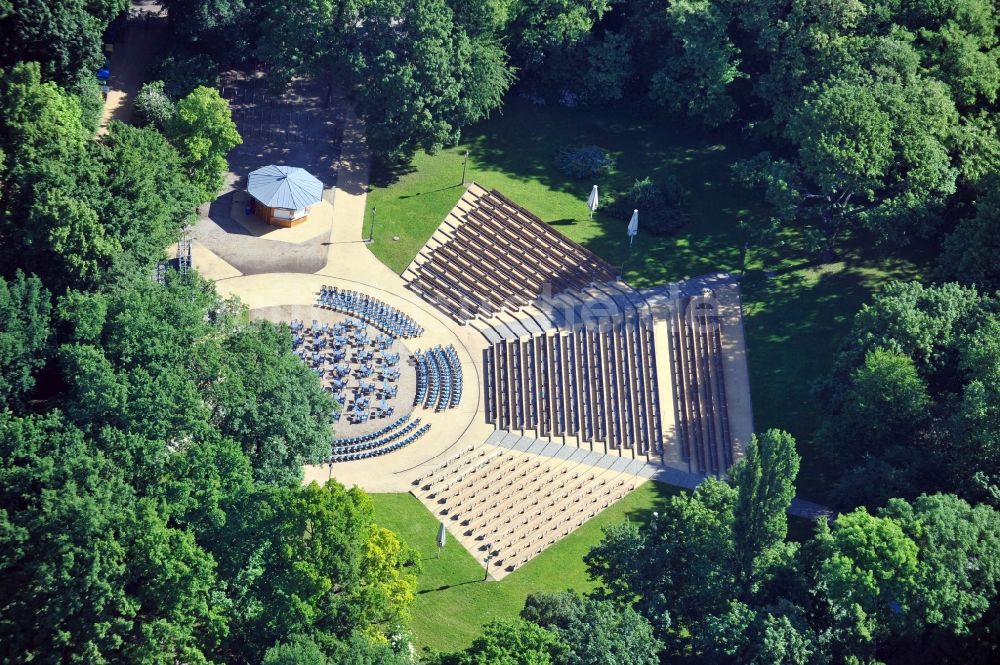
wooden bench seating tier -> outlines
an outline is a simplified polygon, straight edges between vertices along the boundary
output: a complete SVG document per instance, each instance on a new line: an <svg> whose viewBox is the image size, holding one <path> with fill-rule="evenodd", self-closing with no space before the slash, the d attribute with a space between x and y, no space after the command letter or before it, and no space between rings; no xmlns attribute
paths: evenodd
<svg viewBox="0 0 1000 665"><path fill-rule="evenodd" d="M410 288L457 320L463 323L478 316L491 317L504 310L515 311L527 305L545 292L547 284L552 295L571 289L582 289L595 282L605 283L616 280L615 270L591 252L554 230L535 215L517 205L496 191L487 191L473 183L431 240L411 267Z"/></svg>
<svg viewBox="0 0 1000 665"><path fill-rule="evenodd" d="M723 375L721 328L712 298L695 297L682 299L681 304L669 321L671 362L674 378L674 402L682 459L700 473L720 475L726 472L733 462L733 443L730 431L725 385Z"/></svg>
<svg viewBox="0 0 1000 665"><path fill-rule="evenodd" d="M638 313L598 328L582 328L538 335L529 338L500 340L486 350L484 372L487 420L502 430L534 431L543 437L576 437L582 442L601 442L612 448L636 449L639 454L662 454L662 436L654 353L652 320Z"/></svg>

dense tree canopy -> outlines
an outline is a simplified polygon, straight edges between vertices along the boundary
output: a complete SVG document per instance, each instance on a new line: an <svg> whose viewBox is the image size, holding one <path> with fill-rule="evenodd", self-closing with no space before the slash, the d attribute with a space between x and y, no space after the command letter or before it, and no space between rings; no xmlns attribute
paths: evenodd
<svg viewBox="0 0 1000 665"><path fill-rule="evenodd" d="M432 662L436 665L558 665L565 662L569 654L569 647L558 635L526 620L496 620L485 627L481 636L477 638L469 648L462 652L440 655Z"/></svg>
<svg viewBox="0 0 1000 665"><path fill-rule="evenodd" d="M114 123L96 139L93 70L100 66L103 32L129 4L124 0L0 1L0 660L15 662L243 662L369 665L414 662L404 626L415 591L416 554L374 520L370 498L334 483L301 487L302 465L329 454L331 400L292 352L287 328L257 321L194 274L152 281L152 270L199 204L216 197L239 134L215 85L221 67L264 66L275 90L304 75L345 93L367 125L368 142L377 158L396 163L458 141L462 129L495 111L513 84L535 103L644 106L664 123L681 112L710 126L741 129L760 152L736 166L738 178L761 189L774 214L751 231L774 244L791 238L829 259L842 239L862 230L883 243L944 239L937 284L891 283L862 308L818 392L824 411L816 439L831 503L847 512L817 524L813 537L789 541L787 516L799 463L791 435L772 429L752 438L727 481L707 480L692 493L671 497L648 522L615 524L585 560L599 586L588 598L569 593L531 595L519 619L495 622L465 651L428 657L429 662L506 664L651 663L678 660L764 664L993 662L998 656L1000 543L1000 264L997 260L997 174L1000 169L1000 11L991 0L267 0L166 0L173 41L161 64L165 84L147 86L137 102L144 128Z"/></svg>
<svg viewBox="0 0 1000 665"><path fill-rule="evenodd" d="M5 656L16 661L30 659L45 662L207 662L246 657L257 661L268 648L297 634L312 634L331 653L348 649L339 642L364 643L351 630L365 631L369 640L394 632L413 595L413 554L372 521L370 500L358 490L347 491L335 483L320 487L253 488L238 448L212 453L213 444L201 444L171 452L164 441L157 442L158 453L146 458L134 457L127 467L103 453L117 443L105 436L94 438L55 415L20 419L0 413L0 524L0 589L0 634ZM134 482L138 467L156 466L158 484ZM214 502L219 514L211 520L193 519Z"/></svg>
<svg viewBox="0 0 1000 665"><path fill-rule="evenodd" d="M974 215L961 220L953 232L945 238L942 255L939 260L939 272L944 278L977 287L986 292L1000 291L1000 263L997 259L1000 254L1000 234L996 233L1000 225L1000 184L997 177L991 177L983 182L975 202Z"/></svg>
<svg viewBox="0 0 1000 665"><path fill-rule="evenodd" d="M198 202L210 201L216 198L223 184L223 175L228 169L226 156L231 149L243 142L231 117L228 105L216 89L200 86L177 102L176 112L166 126L167 136L178 151L196 191Z"/></svg>
<svg viewBox="0 0 1000 665"><path fill-rule="evenodd" d="M17 65L3 76L0 144L4 160L0 198L0 255L5 273L19 267L33 271L44 265L46 283L57 290L67 287L90 289L147 275L192 216L196 203L209 198L191 186L181 156L155 129L139 129L114 122L101 142L88 141L88 131L82 123L82 111L76 99L51 83L42 83L36 65Z"/></svg>
<svg viewBox="0 0 1000 665"><path fill-rule="evenodd" d="M12 409L26 396L35 384L35 374L46 362L51 331L49 321L51 307L50 294L36 277L27 277L19 271L10 283L0 276L0 403Z"/></svg>
<svg viewBox="0 0 1000 665"><path fill-rule="evenodd" d="M348 491L333 481L323 488L313 484L307 487L264 488L249 494L230 508L226 525L211 534L208 546L217 559L221 576L232 581L228 591L233 601L229 637L225 645L231 659L258 661L268 648L292 635L314 633L347 640L353 632L373 630L384 636L398 632L415 592L415 579L411 571L416 556L391 533L373 524L371 500L357 488Z"/></svg>
<svg viewBox="0 0 1000 665"><path fill-rule="evenodd" d="M7 0L5 7L0 3L0 67L7 67L19 61L37 61L43 63L43 74L46 80L71 88L77 85L86 77L91 77L104 62L101 50L103 34L108 25L129 6L128 0L49 0L42 2L35 0Z"/></svg>
<svg viewBox="0 0 1000 665"><path fill-rule="evenodd" d="M431 149L456 142L460 128L481 119L498 106L512 79L505 53L490 33L470 35L458 21L446 0L370 0L355 2L321 0L305 4L274 2L263 9L258 57L286 76L311 74L335 86L347 87L357 111L367 122L368 141L376 155L386 157L409 156L417 147ZM305 31L301 30L305 21L311 26Z"/></svg>
<svg viewBox="0 0 1000 665"><path fill-rule="evenodd" d="M73 332L58 351L70 393L66 412L95 431L109 428L146 438L180 442L228 437L240 442L258 480L274 483L294 482L300 476L300 465L328 454L331 435L328 425L333 403L316 378L291 352L289 331L267 323L249 323L232 303L222 302L207 285L174 278L164 286L145 280L110 294L65 297L59 311Z"/></svg>
<svg viewBox="0 0 1000 665"><path fill-rule="evenodd" d="M171 527L161 505L150 498L138 498L119 468L85 440L83 432L55 416L18 419L0 413L2 536L0 567L4 599L0 605L0 629L6 658L19 661L102 663L147 661L152 662L207 662L202 651L223 633L222 608L211 597L216 584L212 557L194 543L193 533Z"/></svg>
<svg viewBox="0 0 1000 665"><path fill-rule="evenodd" d="M607 665L658 665L658 653L662 646L654 636L652 627L646 619L628 606L621 607L607 601L592 599L582 599L572 591L557 593L542 593L529 595L521 614L522 618L550 630L562 638L569 648L569 653L560 661L572 665L588 665L592 663Z"/></svg>
<svg viewBox="0 0 1000 665"><path fill-rule="evenodd" d="M772 663L861 662L951 662L949 650L956 639L972 635L990 637L982 623L996 598L1000 513L985 505L974 507L952 495L919 496L912 504L897 498L875 515L861 508L837 517L830 525L820 519L813 539L801 544L786 541L785 511L791 500L790 488L798 466L790 436L771 430L751 442L746 459L733 469L733 487L709 479L691 494L671 498L646 529L631 522L606 528L605 539L586 558L590 571L605 585L602 594L619 603L634 603L665 644L668 658L696 654L708 662ZM525 611L529 617L567 614L558 603L533 601ZM753 561L752 577L747 581L747 561Z"/></svg>
<svg viewBox="0 0 1000 665"><path fill-rule="evenodd" d="M821 395L829 406L819 436L835 489L833 498L842 505L859 502L879 506L892 496L914 497L921 492L934 490L955 492L971 500L997 501L1000 472L1000 431L996 425L1000 399L995 388L1000 366L998 307L996 299L957 284L925 287L917 283L891 283L856 315L853 327L837 357L831 377L822 386Z"/></svg>

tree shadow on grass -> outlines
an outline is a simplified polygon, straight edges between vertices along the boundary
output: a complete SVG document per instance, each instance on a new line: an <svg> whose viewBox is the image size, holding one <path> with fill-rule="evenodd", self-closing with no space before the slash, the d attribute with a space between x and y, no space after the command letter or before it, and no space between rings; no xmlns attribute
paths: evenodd
<svg viewBox="0 0 1000 665"><path fill-rule="evenodd" d="M670 498L678 495L685 491L676 487L655 481L648 481L648 485L654 493L655 498L652 506L632 509L625 512L624 515L627 520L639 523L640 527L644 527L650 523L653 518L653 512L662 512Z"/></svg>
<svg viewBox="0 0 1000 665"><path fill-rule="evenodd" d="M456 183L456 184L443 187L425 192L417 192L413 194L399 196L398 199L403 200L417 197L436 193L465 186L464 184Z"/></svg>
<svg viewBox="0 0 1000 665"><path fill-rule="evenodd" d="M377 187L388 187L404 176L414 172L415 170L411 160L403 161L394 161L388 162L377 158L373 156L371 162L369 181L370 185Z"/></svg>
<svg viewBox="0 0 1000 665"><path fill-rule="evenodd" d="M742 268L742 234L730 234L689 224L673 234L657 235L643 231L640 211L640 225L639 234L630 248L626 222L599 214L595 219L601 233L583 242L584 246L616 267L624 266L625 281L635 288L645 288L717 271L737 272Z"/></svg>
<svg viewBox="0 0 1000 665"><path fill-rule="evenodd" d="M447 584L431 589L424 589L417 591L417 595L421 595L429 593L444 591L446 590L471 584L475 584L484 582L482 578L478 578L453 584Z"/></svg>
<svg viewBox="0 0 1000 665"><path fill-rule="evenodd" d="M556 154L564 147L579 145L596 145L615 159L616 163L609 173L591 179L613 191L619 191L641 177L675 174L691 188L728 176L728 166L738 158L750 156L758 149L746 143L733 128L716 131L706 130L689 118L675 117L666 112L615 108L585 108L569 109L556 106L534 106L524 100L510 97L505 102L504 113L466 130L463 143L467 145L474 162L524 182L537 181L554 190L568 193L578 191L581 181L561 173L555 163Z"/></svg>
<svg viewBox="0 0 1000 665"><path fill-rule="evenodd" d="M813 439L823 407L813 392L817 382L829 374L836 352L850 331L854 314L890 279L911 279L919 276L920 267L907 256L888 256L881 252L870 251L870 239L858 237L845 246L839 261L825 264L812 261L774 271L772 278L757 270L747 274L742 284L748 359L753 397L756 430L760 431L773 427L787 430L795 436L803 459L798 486L805 497L822 498L829 483Z"/></svg>
<svg viewBox="0 0 1000 665"><path fill-rule="evenodd" d="M502 115L467 130L465 142L477 167L503 174L506 178L527 184L536 183L550 191L579 196L593 184L600 185L605 204L593 220L560 218L549 224L579 228L572 233L583 245L613 265L625 265L625 278L635 286L649 286L717 270L737 271L742 268L741 250L746 238L740 223L752 217L770 215L759 192L749 191L733 178L731 165L756 153L760 147L745 140L732 128L709 132L689 118L676 118L665 112L653 113L628 109L572 109L532 106L523 100L509 99ZM640 210L640 230L636 245L630 254L626 234L627 221L607 215L607 201L639 179L649 176L662 183L668 175L676 177L687 191L687 224L675 234L659 236L645 231ZM596 144L615 158L615 166L609 173L583 180L568 177L557 169L554 156L564 146Z"/></svg>

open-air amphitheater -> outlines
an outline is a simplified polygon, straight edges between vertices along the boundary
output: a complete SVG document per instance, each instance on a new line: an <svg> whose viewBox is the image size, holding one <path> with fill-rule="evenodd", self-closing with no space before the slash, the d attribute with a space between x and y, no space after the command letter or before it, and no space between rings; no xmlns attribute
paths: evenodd
<svg viewBox="0 0 1000 665"><path fill-rule="evenodd" d="M479 561L491 560L489 572L495 580L510 573L650 478L691 488L706 476L721 476L740 458L753 429L738 283L721 273L639 291L620 280L617 270L502 195L473 183L401 276L379 263L360 239L364 203L349 223L332 222L327 265L315 273L247 274L215 257L218 289L249 304L252 316L292 322L297 352L321 376L343 407L334 416L335 444L327 461L307 468L307 481L331 478L375 492L412 491ZM337 208L356 204L337 199Z"/></svg>

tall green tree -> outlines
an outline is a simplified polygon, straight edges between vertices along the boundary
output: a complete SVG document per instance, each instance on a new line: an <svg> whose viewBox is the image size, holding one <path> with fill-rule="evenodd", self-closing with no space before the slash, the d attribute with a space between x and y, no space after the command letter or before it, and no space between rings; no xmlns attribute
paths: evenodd
<svg viewBox="0 0 1000 665"><path fill-rule="evenodd" d="M759 436L753 435L746 448L745 458L731 468L730 475L737 490L737 499L734 509L733 533L738 574L742 584L750 584L779 557L787 535L787 512L795 493L794 482L798 472L799 462L793 437L786 432L771 429Z"/></svg>
<svg viewBox="0 0 1000 665"><path fill-rule="evenodd" d="M595 24L608 10L611 4L608 0L533 0L525 2L513 1L508 12L509 19L507 31L511 41L510 51L515 65L530 74L541 75L543 68L557 66L556 60L575 48L586 43Z"/></svg>
<svg viewBox="0 0 1000 665"><path fill-rule="evenodd" d="M294 75L310 75L328 83L331 96L335 88L346 88L358 114L365 119L368 144L376 155L386 161L406 160L418 147L431 150L456 142L461 128L482 119L498 107L513 78L506 54L492 34L480 31L470 34L445 0L312 0L306 3L276 1L262 10L258 58L272 66L274 74L284 81Z"/></svg>
<svg viewBox="0 0 1000 665"><path fill-rule="evenodd" d="M36 277L27 277L19 271L11 282L0 276L0 403L12 408L20 403L34 386L36 373L45 364L48 353L51 330L50 321L51 305L50 294Z"/></svg>
<svg viewBox="0 0 1000 665"><path fill-rule="evenodd" d="M83 433L54 416L17 419L0 412L0 610L0 644L5 660L80 663L144 662L208 662L204 654L224 632L224 608L219 604L213 559L196 545L190 533L171 527L161 504L136 497L117 469L85 440Z"/></svg>
<svg viewBox="0 0 1000 665"><path fill-rule="evenodd" d="M182 54L191 53L211 56L208 61L232 65L238 64L252 56L255 37L254 3L243 0L165 0L170 28L178 51Z"/></svg>
<svg viewBox="0 0 1000 665"><path fill-rule="evenodd" d="M431 662L437 665L555 665L565 662L570 648L556 634L528 621L518 620L499 620L492 622L485 627L481 636L477 638L469 648L461 652L440 655Z"/></svg>
<svg viewBox="0 0 1000 665"><path fill-rule="evenodd" d="M918 575L918 547L897 522L889 518L872 516L860 507L854 512L840 515L829 530L823 522L816 539L825 552L819 570L827 612L828 630L835 648L843 657L852 656L871 659L876 657L877 644L909 629L913 624L907 621L916 595Z"/></svg>
<svg viewBox="0 0 1000 665"><path fill-rule="evenodd" d="M754 665L803 665L829 662L829 656L821 643L820 638L809 624L802 610L785 601L771 608L757 609L739 601L731 601L726 611L720 615L707 617L694 636L695 647L705 662L736 662Z"/></svg>
<svg viewBox="0 0 1000 665"><path fill-rule="evenodd" d="M625 35L617 33L607 33L601 41L591 44L587 52L587 61L588 67L585 82L587 99L592 102L615 102L622 99L633 75L633 60L628 40Z"/></svg>
<svg viewBox="0 0 1000 665"><path fill-rule="evenodd" d="M51 289L97 289L141 276L144 280L164 254L164 248L178 237L181 226L189 220L199 199L187 179L177 152L155 131L113 123L100 142L90 142L77 101L51 83L42 83L37 66L29 64L15 66L0 83L4 91L0 139L4 159L3 188L0 192L0 256L7 271L19 267L36 272Z"/></svg>
<svg viewBox="0 0 1000 665"><path fill-rule="evenodd" d="M584 559L590 575L601 580L605 590L601 595L620 604L632 604L652 624L658 638L664 642L668 653L684 653L689 642L685 628L703 617L724 612L729 598L736 587L733 511L737 498L735 490L723 482L708 478L691 494L671 497L662 511L642 531L634 521L607 528L602 542L591 549Z"/></svg>
<svg viewBox="0 0 1000 665"><path fill-rule="evenodd" d="M1000 330L996 314L997 300L955 283L926 287L918 283L892 283L856 314L853 327L835 360L831 376L823 383L819 395L827 406L818 438L829 457L826 462L837 503L862 502L876 507L893 495L913 498L927 491L954 492L968 499L995 502L1000 495L1000 438L997 414L1000 407L1000 396L994 388L1000 375L1000 347L995 343Z"/></svg>
<svg viewBox="0 0 1000 665"><path fill-rule="evenodd" d="M114 241L118 252L102 265L101 270L112 280L119 281L138 275L146 275L165 254L164 249L179 237L181 229L193 220L195 208L199 202L197 190L185 176L182 159L161 134L151 129L141 129L115 122L94 155L104 172L101 183L105 194L94 206L101 221L103 234Z"/></svg>
<svg viewBox="0 0 1000 665"><path fill-rule="evenodd" d="M460 128L481 119L498 106L512 79L503 50L489 39L472 40L454 21L453 13L444 0L373 0L362 8L360 17L364 26L363 39L356 42L357 55L350 56L355 85L364 88L367 94L355 98L357 111L368 121L367 136L374 152L381 155L406 154L419 147L431 150L457 142Z"/></svg>
<svg viewBox="0 0 1000 665"><path fill-rule="evenodd" d="M246 322L245 311L232 302L223 302L205 282L172 274L164 286L145 278L113 293L69 296L60 303L60 315L70 328L67 340L58 351L68 389L64 408L75 421L97 433L109 428L141 440L174 441L176 447L223 438L238 442L249 459L256 481L289 485L301 480L301 465L329 454L332 400L317 380L292 353L289 332L271 324Z"/></svg>
<svg viewBox="0 0 1000 665"><path fill-rule="evenodd" d="M228 104L216 89L200 86L177 102L177 111L167 129L167 136L177 149L186 168L197 193L198 201L205 202L213 200L223 185L223 175L228 169L227 154L234 147L243 142L232 119Z"/></svg>
<svg viewBox="0 0 1000 665"><path fill-rule="evenodd" d="M728 26L733 20L731 3L708 0L669 0L666 4L664 19L672 39L669 49L663 53L658 68L652 75L649 83L650 97L660 105L689 113L710 125L717 126L732 119L738 107L730 92L732 82L744 76L739 67L739 50L728 35Z"/></svg>
<svg viewBox="0 0 1000 665"><path fill-rule="evenodd" d="M866 354L862 365L853 371L837 389L831 391L830 412L838 415L824 420L816 439L822 443L824 462L832 477L845 473L850 474L846 482L841 483L837 493L844 498L837 503L855 501L877 504L901 491L905 492L906 482L895 478L889 458L904 458L913 454L913 444L932 421L931 402L926 381L919 372L912 358L905 353L876 348ZM849 471L860 463L869 465L870 470L882 476L881 482L872 483L868 473L859 474ZM872 459L886 460L889 470Z"/></svg>
<svg viewBox="0 0 1000 665"><path fill-rule="evenodd" d="M959 117L944 85L932 80L917 80L904 84L861 79L853 80L838 79L815 87L790 118L785 135L794 147L791 157L775 157L765 152L738 166L737 173L748 183L762 186L777 215L767 225L754 229L765 238L774 238L789 225L800 229L813 251L830 261L839 238L850 229L868 228L886 240L901 242L930 233L949 196L956 191L958 174L952 163L949 139Z"/></svg>
<svg viewBox="0 0 1000 665"><path fill-rule="evenodd" d="M1000 263L996 260L1000 247L1000 235L996 231L1000 226L1000 183L996 177L990 177L983 183L975 201L975 212L972 216L962 219L955 228L944 240L943 251L938 260L940 276L963 284L975 286L986 292L1000 291Z"/></svg>
<svg viewBox="0 0 1000 665"><path fill-rule="evenodd" d="M230 508L228 523L214 534L207 544L218 559L220 575L232 582L228 592L234 607L226 647L227 659L259 660L274 643L293 635L325 634L344 641L357 629L386 637L398 630L415 591L416 554L374 523L371 499L358 489L347 490L332 480L324 486L260 488Z"/></svg>
<svg viewBox="0 0 1000 665"><path fill-rule="evenodd" d="M913 611L919 614L927 632L918 634L922 641L933 630L967 634L995 602L1000 581L1000 513L984 505L972 506L960 498L950 495L937 494L918 497L912 504L894 498L879 515L894 519L918 546L918 592L915 597Z"/></svg>
<svg viewBox="0 0 1000 665"><path fill-rule="evenodd" d="M329 420L333 407L330 397L321 387L304 363L290 352L290 338L287 327L261 322L243 327L235 327L222 342L219 349L220 366L213 369L215 376L205 383L204 398L211 406L210 420L223 435L241 442L254 467L258 479L274 482L298 482L299 474L289 472L304 463L315 462L329 455L331 440Z"/></svg>
<svg viewBox="0 0 1000 665"><path fill-rule="evenodd" d="M965 379L957 407L947 420L950 440L946 453L955 489L966 496L1000 505L1000 316L991 311L974 330L965 334L959 341L959 366Z"/></svg>
<svg viewBox="0 0 1000 665"><path fill-rule="evenodd" d="M23 265L25 246L48 243L48 225L37 226L33 217L40 213L35 209L45 206L40 200L47 199L49 205L60 199L72 200L80 185L89 181L86 156L88 133L84 126L79 102L52 83L43 83L38 63L20 63L4 71L0 80L0 158L4 159L0 173L0 250L5 270Z"/></svg>

